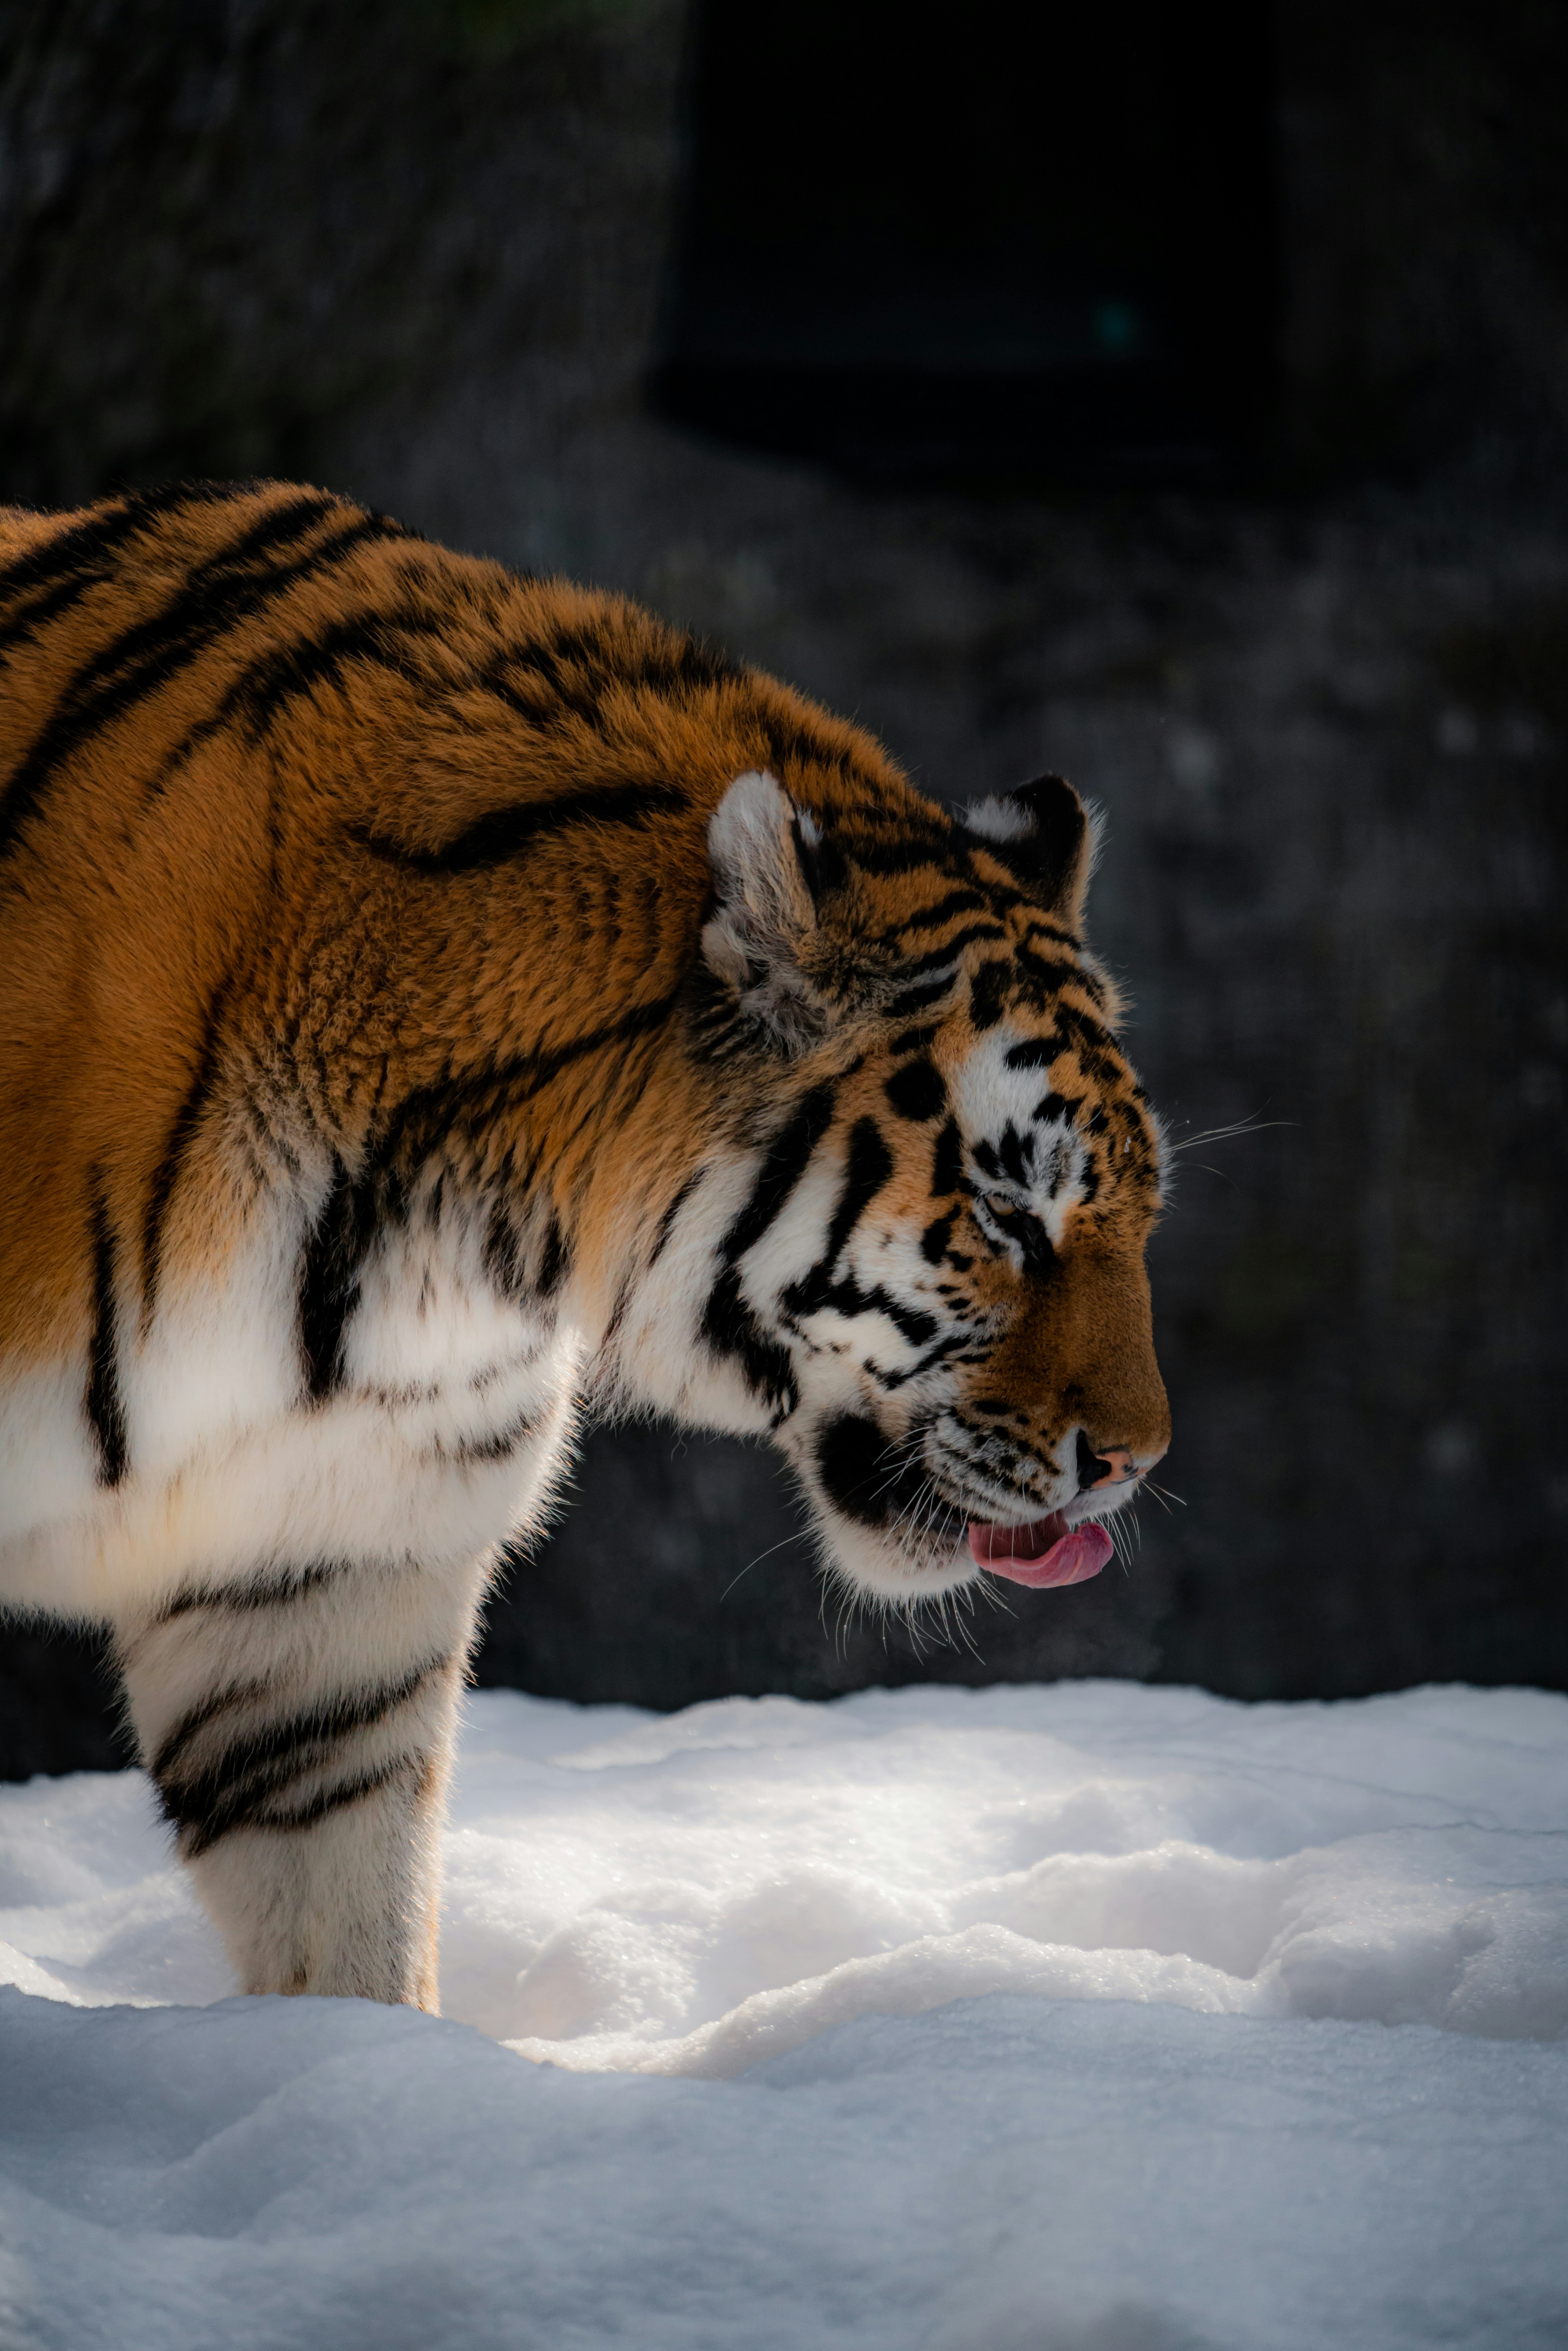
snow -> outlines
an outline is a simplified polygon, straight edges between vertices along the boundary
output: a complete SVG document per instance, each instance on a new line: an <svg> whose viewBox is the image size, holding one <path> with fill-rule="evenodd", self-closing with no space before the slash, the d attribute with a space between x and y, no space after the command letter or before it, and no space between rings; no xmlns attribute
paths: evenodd
<svg viewBox="0 0 1568 2351"><path fill-rule="evenodd" d="M142 2351L632 2346L643 2351L1240 2351L1542 2346L1568 2340L1568 1699L1529 1691L1429 1690L1340 1706L1241 1707L1189 1691L1075 1683L1045 1689L873 1691L819 1708L779 1698L719 1701L669 1719L487 1693L474 1698L452 1805L442 2021L349 2002L239 2000L136 1775L81 1775L1 1793L0 1991L0 2345L7 2351Z"/></svg>

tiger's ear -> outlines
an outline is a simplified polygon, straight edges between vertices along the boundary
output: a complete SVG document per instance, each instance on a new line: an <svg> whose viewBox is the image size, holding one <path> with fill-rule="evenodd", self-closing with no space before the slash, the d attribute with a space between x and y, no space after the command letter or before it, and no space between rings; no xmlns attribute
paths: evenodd
<svg viewBox="0 0 1568 2351"><path fill-rule="evenodd" d="M818 930L816 891L821 836L810 814L796 806L771 775L752 771L732 781L708 823L707 844L714 892L714 906L701 935L701 952L707 967L735 998L735 1011L778 1051L799 1053L819 1040L828 1025L831 1010L806 974Z"/></svg>
<svg viewBox="0 0 1568 2351"><path fill-rule="evenodd" d="M1075 933L1082 929L1084 902L1099 844L1101 823L1098 811L1085 806L1073 788L1059 776L1046 775L1007 793L989 797L968 807L959 819L960 825L977 837L1044 909L1057 915Z"/></svg>

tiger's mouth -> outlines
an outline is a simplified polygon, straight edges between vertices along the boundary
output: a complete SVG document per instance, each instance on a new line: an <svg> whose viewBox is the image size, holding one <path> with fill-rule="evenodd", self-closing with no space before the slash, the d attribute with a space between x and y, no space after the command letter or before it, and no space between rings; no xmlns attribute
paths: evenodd
<svg viewBox="0 0 1568 2351"><path fill-rule="evenodd" d="M972 1520L967 1529L969 1550L977 1565L994 1574L1035 1588L1060 1587L1087 1581L1099 1573L1113 1552L1113 1540L1103 1524L1092 1520L1071 1526L1061 1510L1014 1526Z"/></svg>

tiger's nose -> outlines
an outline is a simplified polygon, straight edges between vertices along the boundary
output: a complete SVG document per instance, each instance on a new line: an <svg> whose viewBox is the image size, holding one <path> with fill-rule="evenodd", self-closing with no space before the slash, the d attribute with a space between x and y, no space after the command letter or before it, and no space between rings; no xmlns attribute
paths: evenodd
<svg viewBox="0 0 1568 2351"><path fill-rule="evenodd" d="M1132 1454L1126 1448L1113 1447L1098 1451L1091 1446L1084 1433L1080 1429L1076 1442L1079 1491L1082 1492L1125 1481L1136 1473Z"/></svg>

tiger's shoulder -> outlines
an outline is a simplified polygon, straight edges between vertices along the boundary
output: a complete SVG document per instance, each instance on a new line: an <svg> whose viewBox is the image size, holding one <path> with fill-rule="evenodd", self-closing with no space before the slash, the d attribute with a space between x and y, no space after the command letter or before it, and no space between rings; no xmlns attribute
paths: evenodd
<svg viewBox="0 0 1568 2351"><path fill-rule="evenodd" d="M766 768L786 786L809 776L812 805L893 877L941 820L867 734L622 598L444 549L385 517L309 485L175 485L59 515L0 512L0 1346L50 1354L88 1343L105 1282L152 1290L166 1170L193 1155L192 1102L208 1098L215 1056L247 1070L246 1101L260 1101L287 1061L291 1110L337 1150L396 1061L409 1088L451 1064L454 1026L496 1040L521 1016L544 1053L575 1049L617 1014L667 997L694 956L707 893L706 820L736 775ZM531 942L526 1007L502 999L487 980L497 925L522 910Z"/></svg>

